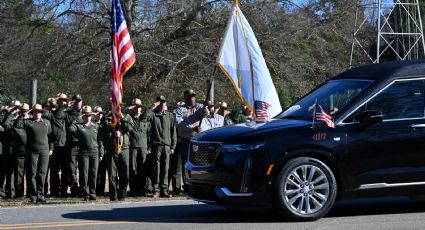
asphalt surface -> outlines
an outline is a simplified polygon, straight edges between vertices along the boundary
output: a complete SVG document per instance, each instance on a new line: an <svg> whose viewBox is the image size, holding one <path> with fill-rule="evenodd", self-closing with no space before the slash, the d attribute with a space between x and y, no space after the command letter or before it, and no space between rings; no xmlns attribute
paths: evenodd
<svg viewBox="0 0 425 230"><path fill-rule="evenodd" d="M256 229L333 229L337 230L362 229L425 229L425 202L412 201L406 198L398 197L394 198L373 199L339 202L326 217L314 222L298 223L285 222L272 212L261 213L228 211L223 208L199 203L187 200L179 201L164 201L133 203L91 204L61 206L37 206L0 209L0 229L110 229L185 229L197 229L201 230L214 229L239 229L243 230Z"/></svg>

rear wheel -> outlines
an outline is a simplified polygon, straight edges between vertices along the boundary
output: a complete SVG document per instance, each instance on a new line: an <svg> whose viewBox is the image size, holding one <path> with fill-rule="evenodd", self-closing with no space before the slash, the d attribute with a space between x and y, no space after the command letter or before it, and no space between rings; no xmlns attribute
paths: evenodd
<svg viewBox="0 0 425 230"><path fill-rule="evenodd" d="M303 157L290 160L281 170L277 178L274 196L274 203L273 205L280 215L287 219L295 221L309 221L316 220L327 214L332 207L336 199L337 189L336 181L333 173L329 167L324 163L314 158Z"/></svg>

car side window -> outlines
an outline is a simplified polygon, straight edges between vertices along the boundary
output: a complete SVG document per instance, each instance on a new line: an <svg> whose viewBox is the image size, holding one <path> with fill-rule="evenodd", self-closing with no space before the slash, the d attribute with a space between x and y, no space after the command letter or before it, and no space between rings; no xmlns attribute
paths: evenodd
<svg viewBox="0 0 425 230"><path fill-rule="evenodd" d="M354 121L355 115L363 111L378 111L382 112L384 120L399 119L420 118L424 117L425 101L425 80L409 80L407 81L397 81L380 93L350 116L347 120L350 121Z"/></svg>

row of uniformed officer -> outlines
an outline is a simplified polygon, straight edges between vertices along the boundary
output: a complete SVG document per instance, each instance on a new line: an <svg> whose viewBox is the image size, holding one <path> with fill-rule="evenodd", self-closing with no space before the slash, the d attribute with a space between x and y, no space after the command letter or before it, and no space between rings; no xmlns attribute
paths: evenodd
<svg viewBox="0 0 425 230"><path fill-rule="evenodd" d="M70 110L67 106L68 100L65 94L59 94L57 100L58 106L53 110L44 110L40 104L29 110L29 105L18 101L13 101L10 107L2 107L0 115L0 138L3 149L7 154L7 158L2 156L1 159L2 166L0 171L4 171L9 173L0 173L0 191L4 191L3 184L6 179L6 193L1 195L9 198L20 197L24 195L24 172L27 171L27 195L32 197L32 201L36 200L44 201L44 197L47 193L47 170L44 172L44 165L46 158L42 152L40 159L41 165L38 172L46 174L43 184L44 188L42 197L31 192L31 184L34 184L31 178L31 172L33 159L32 156L34 138L31 137L31 132L25 124L41 115L39 122L49 123L51 132L49 136L52 146L50 150L55 150L49 155L47 155L47 162L50 162L50 183L51 195L55 196L60 195L67 195L68 185L68 181L75 181L72 177L67 177L69 171L73 171L75 176L75 170L69 170L74 165L76 160L71 160L71 155L66 153L74 153L66 147L73 147L66 144L66 136L67 129L76 119L80 119L80 110L82 102L81 96L77 95L73 97L73 105ZM5 179L1 180L4 176Z"/></svg>
<svg viewBox="0 0 425 230"><path fill-rule="evenodd" d="M80 95L74 95L71 101L65 94L58 94L56 108L48 111L41 110L42 116L41 121L49 121L51 129L49 136L53 151L50 157L50 183L51 195L67 195L68 186L71 187L71 194L75 196L82 194L85 199L92 200L96 199L96 194L103 194L106 175L108 171L110 196L110 200L125 199L127 195L127 186L130 185L130 195L145 195L152 192L154 197L170 197L168 189L168 182L172 179L173 191L177 194L181 192L181 178L190 139L194 133L200 132L198 126L203 117L202 105L196 102L196 94L192 89L184 92L185 101L177 109L175 113L168 111L167 102L164 96L157 97L154 107L147 111L142 111L142 104L140 99L134 99L128 113L115 128L111 128L111 114L104 116L102 110L98 107L93 110L88 106L82 106L82 99ZM27 130L22 124L27 123L28 115L22 108L20 114L8 112L5 125L0 126L0 134L3 139L5 131L13 131L14 135L12 144L6 141L2 141L3 146L12 146L13 151L25 155L26 149L25 145ZM17 170L17 178L22 178L23 173ZM24 186L16 186L17 190L21 191ZM43 202L43 197L37 195L38 200ZM77 164L79 171L79 178L77 178ZM17 164L24 165L16 158ZM98 169L101 162L103 170ZM0 160L4 159L4 155L0 155ZM2 171L8 171L3 166ZM18 193L23 196L23 191ZM179 141L176 140L179 133Z"/></svg>

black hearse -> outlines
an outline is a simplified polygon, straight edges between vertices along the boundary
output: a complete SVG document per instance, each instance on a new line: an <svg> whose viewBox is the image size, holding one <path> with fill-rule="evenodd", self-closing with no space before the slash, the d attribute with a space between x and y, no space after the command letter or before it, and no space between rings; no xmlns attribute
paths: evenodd
<svg viewBox="0 0 425 230"><path fill-rule="evenodd" d="M268 123L244 124L212 130L194 137L191 142L186 170L185 188L188 196L194 200L225 206L272 207L286 218L300 221L315 220L326 215L333 205L335 200L368 196L404 195L411 196L423 194L425 186L425 61L405 61L401 62L390 62L359 67L343 73L326 82L298 101ZM335 128L331 128L324 122L313 122L313 108L316 101L326 111L334 117Z"/></svg>

